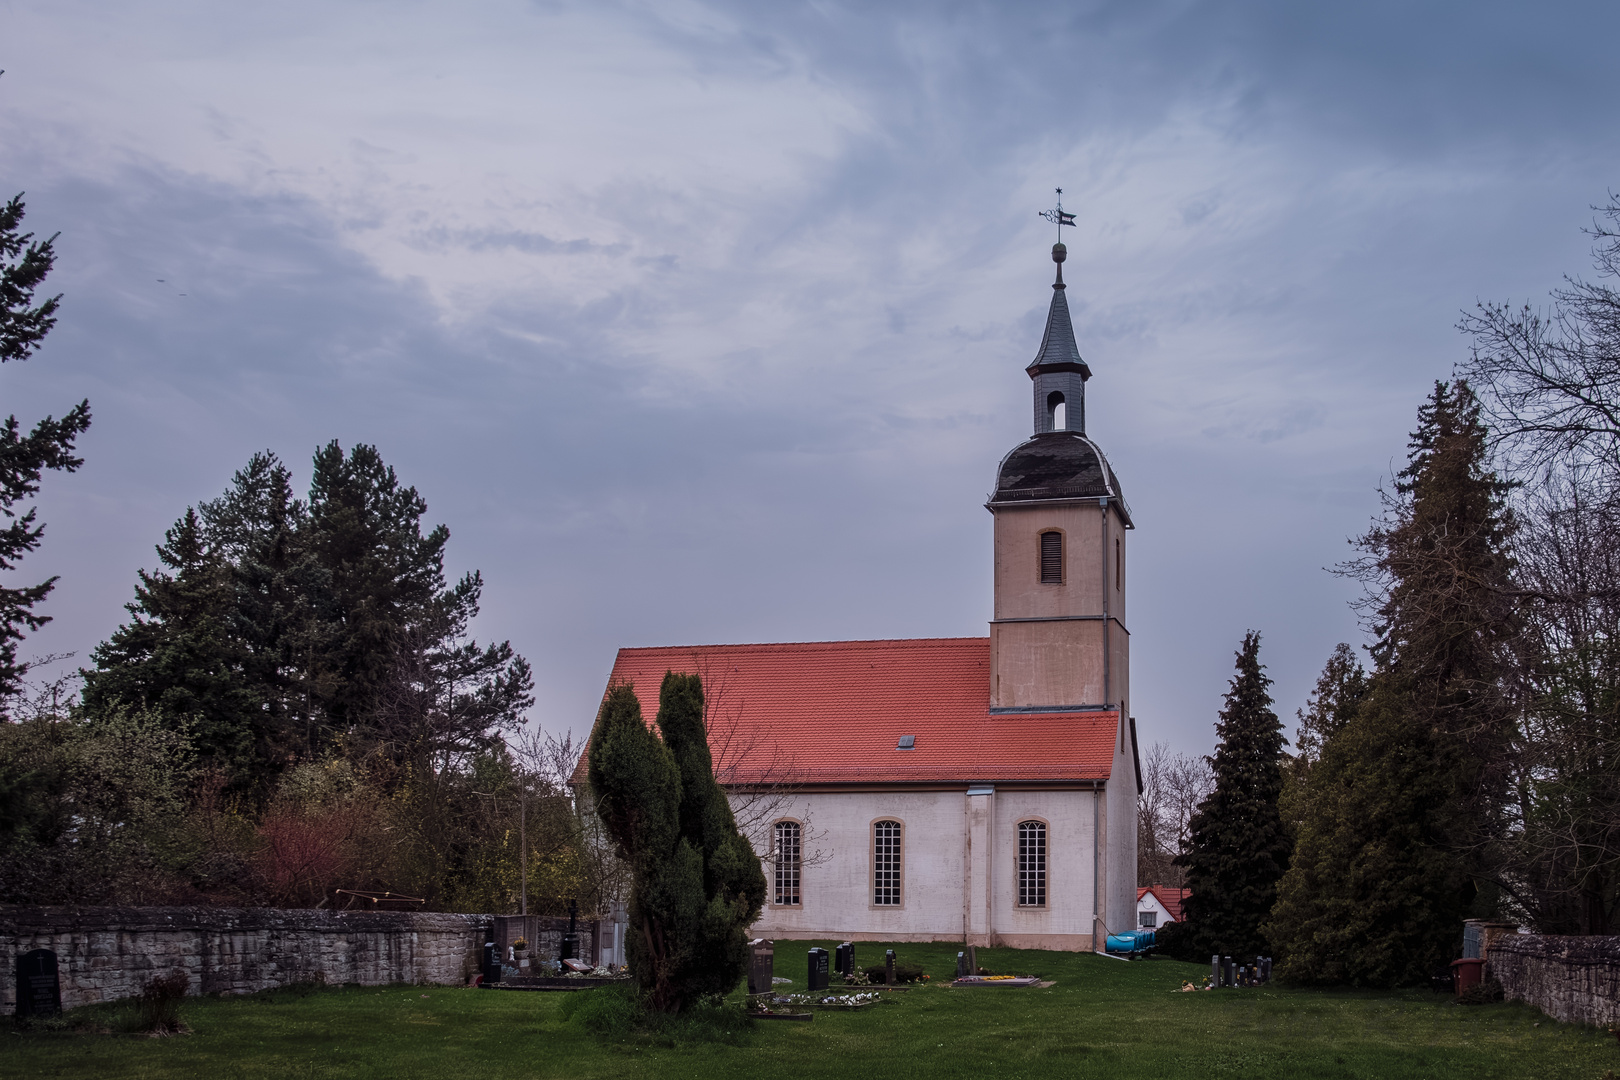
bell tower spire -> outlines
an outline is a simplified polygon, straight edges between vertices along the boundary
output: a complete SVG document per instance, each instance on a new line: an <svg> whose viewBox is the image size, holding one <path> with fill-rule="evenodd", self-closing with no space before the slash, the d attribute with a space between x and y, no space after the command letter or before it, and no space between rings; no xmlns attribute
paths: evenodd
<svg viewBox="0 0 1620 1080"><path fill-rule="evenodd" d="M1058 226L1060 240L1052 247L1052 258L1056 266L1056 276L1044 334L1036 358L1025 368L1033 382L1034 434L1065 430L1085 433L1085 384L1092 374L1077 349L1061 270L1067 254L1066 247L1061 241L1061 227L1074 224L1073 215L1062 211L1060 187L1057 208L1040 214Z"/></svg>

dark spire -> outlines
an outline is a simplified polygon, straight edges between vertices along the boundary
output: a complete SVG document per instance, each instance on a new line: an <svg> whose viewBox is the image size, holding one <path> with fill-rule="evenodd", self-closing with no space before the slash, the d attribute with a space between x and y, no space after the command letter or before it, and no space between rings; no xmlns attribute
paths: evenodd
<svg viewBox="0 0 1620 1080"><path fill-rule="evenodd" d="M1078 370L1087 380L1092 374L1078 352L1065 293L1066 286L1062 278L1062 264L1066 258L1066 246L1060 243L1053 246L1052 257L1057 266L1052 298L1042 342L1035 358L1027 367L1032 376L1043 370ZM1067 368L1053 367L1049 365L1072 365Z"/></svg>
<svg viewBox="0 0 1620 1080"><path fill-rule="evenodd" d="M1034 430L1037 435L1058 431L1085 432L1084 387L1092 374L1078 352L1061 273L1066 254L1066 247L1061 242L1053 246L1052 257L1057 266L1057 274L1043 338L1036 357L1025 370L1034 382Z"/></svg>

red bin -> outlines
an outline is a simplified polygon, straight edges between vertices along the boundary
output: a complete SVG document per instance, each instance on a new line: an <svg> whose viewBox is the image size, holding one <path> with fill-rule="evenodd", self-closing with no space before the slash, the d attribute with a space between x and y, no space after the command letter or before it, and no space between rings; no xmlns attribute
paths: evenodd
<svg viewBox="0 0 1620 1080"><path fill-rule="evenodd" d="M1482 979L1482 970L1484 963L1483 958L1464 958L1452 962L1454 990L1459 997L1470 987L1479 984Z"/></svg>

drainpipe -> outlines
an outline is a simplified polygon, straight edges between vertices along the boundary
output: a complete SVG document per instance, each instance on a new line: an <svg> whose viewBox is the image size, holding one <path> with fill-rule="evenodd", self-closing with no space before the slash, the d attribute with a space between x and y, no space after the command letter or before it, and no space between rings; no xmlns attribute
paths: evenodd
<svg viewBox="0 0 1620 1080"><path fill-rule="evenodd" d="M1093 935L1095 952L1106 952L1106 928L1101 949L1097 948L1096 931L1101 921L1099 908L1100 892L1100 848L1099 844L1100 836L1099 820L1100 800L1100 789L1093 785L1093 823L1094 827L1093 850L1094 861L1093 872L1094 893L1093 898Z"/></svg>
<svg viewBox="0 0 1620 1080"><path fill-rule="evenodd" d="M1100 549L1102 615L1104 674L1103 701L1106 708L1111 702L1111 665L1110 644L1111 638L1108 569L1108 497L1101 497L1098 502L1101 512L1101 540Z"/></svg>

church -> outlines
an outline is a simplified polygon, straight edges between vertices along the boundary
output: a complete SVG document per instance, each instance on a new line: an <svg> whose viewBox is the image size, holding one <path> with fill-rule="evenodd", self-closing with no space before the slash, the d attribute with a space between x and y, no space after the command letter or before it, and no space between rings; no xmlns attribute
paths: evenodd
<svg viewBox="0 0 1620 1080"><path fill-rule="evenodd" d="M993 518L994 602L988 637L632 648L619 650L608 684L631 683L650 722L665 671L697 672L703 678L715 772L728 793L740 827L761 856L769 893L754 936L848 940L933 941L1057 950L1101 950L1107 934L1136 929L1136 813L1140 776L1130 698L1125 539L1134 526L1116 474L1085 430L1085 389L1091 374L1076 345L1062 278L1066 248L1053 247L1056 276L1043 338L1026 372L1033 384L1033 434L1003 457L987 507Z"/></svg>

